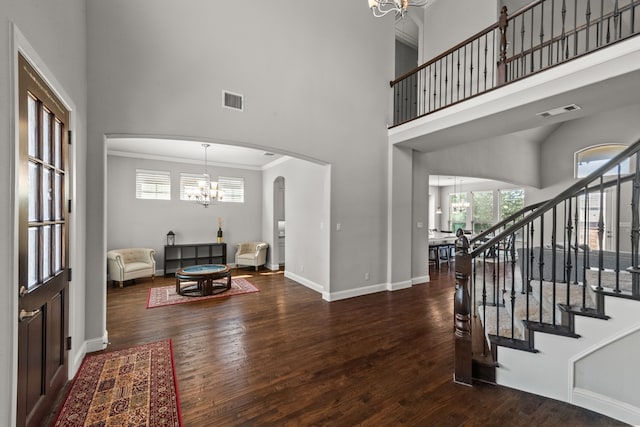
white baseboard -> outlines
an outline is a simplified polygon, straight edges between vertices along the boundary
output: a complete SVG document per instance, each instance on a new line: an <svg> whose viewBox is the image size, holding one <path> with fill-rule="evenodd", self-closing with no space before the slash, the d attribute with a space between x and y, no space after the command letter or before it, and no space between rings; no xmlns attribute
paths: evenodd
<svg viewBox="0 0 640 427"><path fill-rule="evenodd" d="M383 284L370 285L368 286L342 291L332 292L323 292L323 299L330 302L344 299L356 297L379 292L386 291L387 289L387 285L383 283Z"/></svg>
<svg viewBox="0 0 640 427"><path fill-rule="evenodd" d="M87 353L104 350L108 344L108 333L109 332L105 331L103 337L85 341L84 346L85 344L86 352Z"/></svg>
<svg viewBox="0 0 640 427"><path fill-rule="evenodd" d="M415 277L411 279L412 286L413 285L422 284L430 282L430 276L428 275L424 275L426 276Z"/></svg>
<svg viewBox="0 0 640 427"><path fill-rule="evenodd" d="M69 380L75 377L76 373L77 373L87 352L87 346L86 342L83 342L79 349L73 353L73 359L70 364L68 372L68 378Z"/></svg>
<svg viewBox="0 0 640 427"><path fill-rule="evenodd" d="M285 277L295 281L319 293L323 293L324 289L322 285L316 283L308 279L286 270L285 269L284 275Z"/></svg>
<svg viewBox="0 0 640 427"><path fill-rule="evenodd" d="M265 267L272 271L278 271L280 269L280 265L278 264L269 264L264 266L267 266Z"/></svg>
<svg viewBox="0 0 640 427"><path fill-rule="evenodd" d="M632 405L589 390L574 387L571 398L571 403L602 414L632 425L640 425L640 408L636 407Z"/></svg>
<svg viewBox="0 0 640 427"><path fill-rule="evenodd" d="M412 280L407 280L405 281L398 282L387 284L389 285L385 288L390 291L394 291L398 290L405 289L412 287Z"/></svg>

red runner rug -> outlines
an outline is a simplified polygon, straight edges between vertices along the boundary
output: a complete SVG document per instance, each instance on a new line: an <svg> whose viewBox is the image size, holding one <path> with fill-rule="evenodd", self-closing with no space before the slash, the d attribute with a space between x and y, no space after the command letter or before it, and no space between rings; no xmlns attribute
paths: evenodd
<svg viewBox="0 0 640 427"><path fill-rule="evenodd" d="M243 278L232 279L232 285L230 290L213 295L198 297L186 296L178 295L175 291L175 285L151 288L149 288L147 303L147 308L152 308L164 306L191 302L216 298L222 298L230 296L256 292L260 290Z"/></svg>
<svg viewBox="0 0 640 427"><path fill-rule="evenodd" d="M55 426L182 426L171 339L120 350L107 352L85 357L53 425Z"/></svg>

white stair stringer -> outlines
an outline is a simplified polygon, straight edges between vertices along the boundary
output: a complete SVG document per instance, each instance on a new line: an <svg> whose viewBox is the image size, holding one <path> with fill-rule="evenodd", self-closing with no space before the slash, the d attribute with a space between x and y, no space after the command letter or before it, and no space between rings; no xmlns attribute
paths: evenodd
<svg viewBox="0 0 640 427"><path fill-rule="evenodd" d="M525 352L505 347L499 347L497 354L496 382L501 385L594 409L590 404L589 396L601 396L598 411L606 415L634 425L640 425L640 397L635 393L628 393L628 397L614 395L620 384L631 384L636 385L640 383L640 368L637 363L637 359L631 354L622 367L619 363L600 363L596 372L585 373L576 369L577 363L587 355L593 355L602 352L618 341L615 337L624 336L630 339L640 341L640 332L625 336L625 331L636 328L640 331L640 301L628 299L605 296L606 314L611 318L607 320L575 315L575 332L581 336L576 339L557 335L535 332L535 348L540 352L536 353ZM575 385L576 371L581 375L598 375L598 390L586 390ZM630 342L629 348L640 348L640 342Z"/></svg>

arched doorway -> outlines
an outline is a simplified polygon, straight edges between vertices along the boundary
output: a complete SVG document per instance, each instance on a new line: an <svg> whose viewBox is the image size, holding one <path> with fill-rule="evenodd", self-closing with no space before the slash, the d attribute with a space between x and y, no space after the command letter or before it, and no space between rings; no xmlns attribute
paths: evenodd
<svg viewBox="0 0 640 427"><path fill-rule="evenodd" d="M277 176L273 183L273 211L273 222L274 220L273 228L274 236L273 234L272 265L278 265L283 268L285 261L285 239L286 235L285 218L285 179L281 176Z"/></svg>

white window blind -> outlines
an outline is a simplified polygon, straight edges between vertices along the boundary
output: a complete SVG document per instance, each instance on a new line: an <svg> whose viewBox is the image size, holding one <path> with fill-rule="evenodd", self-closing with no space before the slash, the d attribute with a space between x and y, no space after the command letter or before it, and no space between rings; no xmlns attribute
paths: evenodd
<svg viewBox="0 0 640 427"><path fill-rule="evenodd" d="M186 189L189 188L198 188L198 182L204 180L203 174L199 174L181 173L180 176L180 200L190 200L187 196Z"/></svg>
<svg viewBox="0 0 640 427"><path fill-rule="evenodd" d="M137 169L136 172L136 199L143 199L170 200L170 173L165 171L156 171Z"/></svg>
<svg viewBox="0 0 640 427"><path fill-rule="evenodd" d="M229 202L244 203L244 179L236 177L224 177L220 176L218 179L218 187L222 194L221 202Z"/></svg>

